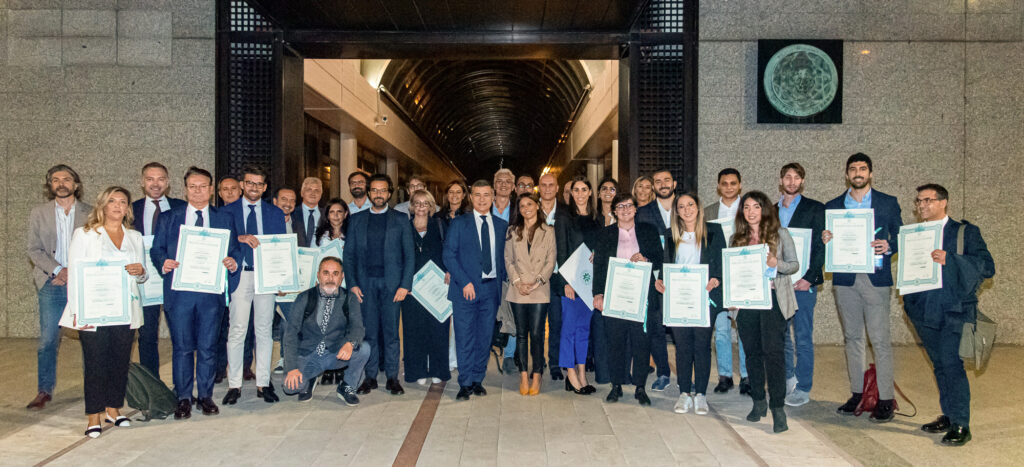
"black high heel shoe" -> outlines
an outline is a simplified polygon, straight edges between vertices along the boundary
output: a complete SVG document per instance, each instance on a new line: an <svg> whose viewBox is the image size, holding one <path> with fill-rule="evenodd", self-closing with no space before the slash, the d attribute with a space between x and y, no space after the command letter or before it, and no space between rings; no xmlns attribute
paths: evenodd
<svg viewBox="0 0 1024 467"><path fill-rule="evenodd" d="M571 391L578 395L585 395L590 394L586 389L586 387L578 389L573 386L567 377L565 380L565 389L567 392Z"/></svg>

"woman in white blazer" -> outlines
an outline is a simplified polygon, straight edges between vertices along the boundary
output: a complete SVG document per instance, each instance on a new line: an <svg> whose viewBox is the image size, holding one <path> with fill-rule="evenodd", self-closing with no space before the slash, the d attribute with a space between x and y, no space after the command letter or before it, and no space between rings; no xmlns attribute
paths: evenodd
<svg viewBox="0 0 1024 467"><path fill-rule="evenodd" d="M106 415L106 422L121 427L129 426L129 420L120 414L125 396L129 363L134 333L144 322L139 287L148 277L145 266L143 237L139 232L132 229L133 221L130 192L121 187L110 187L98 196L95 209L91 212L85 225L74 231L69 250L68 302L60 321L61 326L78 330L83 353L83 365L85 410L88 417L87 436L94 438L101 434L101 415ZM128 323L90 326L80 324L79 318L84 310L79 308L78 283L83 280L76 271L76 267L81 261L127 261L124 268L132 278L129 291L131 316Z"/></svg>

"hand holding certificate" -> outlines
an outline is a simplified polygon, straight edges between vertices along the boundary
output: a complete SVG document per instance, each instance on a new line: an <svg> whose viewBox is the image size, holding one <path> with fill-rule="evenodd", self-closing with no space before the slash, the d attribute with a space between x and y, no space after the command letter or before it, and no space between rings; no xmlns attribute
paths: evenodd
<svg viewBox="0 0 1024 467"><path fill-rule="evenodd" d="M853 273L874 273L875 269L873 250L871 243L874 238L874 209L830 209L826 211L826 229L831 235L831 240L826 243L826 255L825 272Z"/></svg>
<svg viewBox="0 0 1024 467"><path fill-rule="evenodd" d="M752 246L728 248L722 250L724 292L723 301L723 306L727 308L737 308L770 310L772 306L771 285L766 273L767 267L768 246L763 244Z"/></svg>
<svg viewBox="0 0 1024 467"><path fill-rule="evenodd" d="M275 294L282 291L293 292L299 289L299 281L297 267L298 262L297 253L297 242L295 234L283 234L279 235L256 235L260 245L254 249L254 260L255 294Z"/></svg>
<svg viewBox="0 0 1024 467"><path fill-rule="evenodd" d="M130 324L132 296L130 290L130 276L125 268L129 262L123 260L113 261L97 260L99 261L79 261L75 263L75 279L73 283L76 290L73 295L76 299L76 319L75 326L80 327L88 326L119 325Z"/></svg>
<svg viewBox="0 0 1024 467"><path fill-rule="evenodd" d="M791 279L794 283L802 278L807 272L809 267L808 263L811 255L812 237L813 232L812 229L802 228L787 228L794 243L797 254L797 258L800 266L798 272L791 275Z"/></svg>
<svg viewBox="0 0 1024 467"><path fill-rule="evenodd" d="M172 290L185 291L219 294L225 293L227 270L223 262L227 255L231 232L229 230L181 225L180 230L176 259L179 265L173 272Z"/></svg>
<svg viewBox="0 0 1024 467"><path fill-rule="evenodd" d="M652 274L653 264L646 262L632 262L626 259L616 258L609 258L608 269L602 314L606 317L610 317L639 322L646 322L647 300Z"/></svg>
<svg viewBox="0 0 1024 467"><path fill-rule="evenodd" d="M428 261L414 276L411 294L435 319L442 323L452 315L453 309L451 302L447 299L448 285L444 282L445 274L433 261Z"/></svg>
<svg viewBox="0 0 1024 467"><path fill-rule="evenodd" d="M562 275L575 292L588 307L592 309L593 305L592 283L593 281L593 265L590 260L592 252L585 244L581 244L576 250L559 268L558 273Z"/></svg>
<svg viewBox="0 0 1024 467"><path fill-rule="evenodd" d="M709 266L705 264L694 264L690 265L676 264L663 264L665 292L663 296L663 322L664 326L683 327L707 327L711 325L710 318L709 300L707 286L709 279Z"/></svg>
<svg viewBox="0 0 1024 467"><path fill-rule="evenodd" d="M898 238L899 246L897 280L897 286L900 290L901 295L942 288L942 267L932 259L932 251L942 249L943 235L943 225L941 220L901 226Z"/></svg>
<svg viewBox="0 0 1024 467"><path fill-rule="evenodd" d="M301 247L297 249L297 260L298 258L297 270L299 286L298 290L294 291L283 296L276 297L276 302L287 303L294 302L299 293L316 285L316 276L320 251L318 248L307 248Z"/></svg>
<svg viewBox="0 0 1024 467"><path fill-rule="evenodd" d="M150 248L152 247L154 235L143 236L144 247L145 265L148 275L148 279L140 287L140 292L142 296L142 305L147 306L163 304L163 279L158 270L152 262L150 254Z"/></svg>

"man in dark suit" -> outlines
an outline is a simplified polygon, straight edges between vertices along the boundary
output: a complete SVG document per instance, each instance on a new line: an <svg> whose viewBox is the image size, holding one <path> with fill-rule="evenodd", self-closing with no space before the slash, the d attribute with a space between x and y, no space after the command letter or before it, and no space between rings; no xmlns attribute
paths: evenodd
<svg viewBox="0 0 1024 467"><path fill-rule="evenodd" d="M671 227L670 220L674 210L676 184L671 173L668 169L660 169L652 174L655 201L638 208L636 215L636 222L649 224L657 228L661 239L662 247L671 236ZM650 339L650 352L655 364L657 377L650 388L654 391L664 391L671 383L671 370L669 364L667 352L667 340L663 323L662 300L654 300L648 310L648 322L653 324L649 324L648 335Z"/></svg>
<svg viewBox="0 0 1024 467"><path fill-rule="evenodd" d="M324 215L324 211L319 205L323 192L322 181L315 177L307 177L303 181L300 193L302 200L301 207L292 211L290 215L292 228L297 237L298 247L312 247L315 240L315 231Z"/></svg>
<svg viewBox="0 0 1024 467"><path fill-rule="evenodd" d="M876 232L871 245L875 255L875 272L870 274L856 273L832 273L837 306L843 326L847 361L852 397L836 411L843 415L853 415L862 398L866 356L866 336L870 341L874 355L879 400L870 418L876 422L888 422L894 417L894 370L891 343L890 316L890 294L893 283L891 268L891 255L897 252L897 241L899 229L902 224L901 211L897 198L872 189L873 166L871 160L866 154L856 153L847 159L845 173L847 182L850 186L846 193L826 203L825 209L873 209ZM822 234L822 241L827 244L832 238L832 233L826 229Z"/></svg>
<svg viewBox="0 0 1024 467"><path fill-rule="evenodd" d="M348 290L360 300L366 332L366 344L370 349L370 356L365 368L366 378L357 390L357 394L367 394L378 387L376 379L379 370L383 369L387 378L385 389L393 395L405 394L398 378L400 354L399 328L400 306L411 289L415 263L412 228L407 215L389 208L387 204L393 188L392 182L387 175L377 174L369 178L368 191L371 204L370 209L351 215L343 253Z"/></svg>
<svg viewBox="0 0 1024 467"><path fill-rule="evenodd" d="M964 323L975 322L977 310L977 289L983 280L995 276L994 261L977 226L950 220L947 214L948 191L937 183L918 186L915 202L919 216L924 222L939 221L944 222L942 248L931 252L932 261L941 265L942 288L903 295L905 312L915 327L934 369L942 415L935 421L922 426L922 430L931 433L946 433L941 442L947 445L960 446L971 440L969 427L970 407L970 387L959 352Z"/></svg>
<svg viewBox="0 0 1024 467"><path fill-rule="evenodd" d="M507 223L491 213L494 190L486 180L478 180L472 185L470 194L473 210L469 215L462 215L452 220L445 239L443 261L451 276L448 297L453 306L453 319L459 374L458 380L460 387L456 400L468 400L471 395L487 395L482 383L485 376L498 305L500 300L501 282L505 280L504 251Z"/></svg>
<svg viewBox="0 0 1024 467"><path fill-rule="evenodd" d="M227 405L234 405L240 396L240 390L243 383L244 349L246 336L251 315L254 330L257 397L270 404L279 400L270 381L272 348L272 328L275 311L275 293L256 294L255 289L254 250L259 247L258 235L274 235L287 234L283 211L271 203L263 201L262 197L267 187L267 173L257 166L248 166L243 169L242 185L243 196L223 209L230 216L239 242L242 258L242 271L239 277L239 285L232 294L229 306L228 359L228 379L229 389L222 402Z"/></svg>
<svg viewBox="0 0 1024 467"><path fill-rule="evenodd" d="M155 266L160 269L164 282L164 306L172 343L173 384L178 400L175 419L190 418L194 385L197 390L197 402L207 416L220 412L212 397L216 365L216 348L225 296L218 294L178 291L172 290L173 274L180 264L176 260L180 225L225 229L231 231L228 255L222 262L230 273L227 293L233 292L238 285L241 256L231 217L209 204L213 189L213 179L208 171L191 166L186 172L184 179L188 204L175 207L159 216L153 245L150 256Z"/></svg>
<svg viewBox="0 0 1024 467"><path fill-rule="evenodd" d="M158 162L150 162L142 168L142 186L145 196L133 202L132 206L134 217L134 229L150 239L147 241L151 244L156 231L157 220L162 213L176 207L186 205L185 201L165 196L169 190L169 173L166 167ZM158 343L161 305L151 305L143 307L144 323L138 330L138 348L141 365L159 378L159 356Z"/></svg>
<svg viewBox="0 0 1024 467"><path fill-rule="evenodd" d="M805 169L798 163L785 164L780 171L780 188L782 196L778 203L778 213L781 225L785 228L802 228L811 230L811 251L810 258L802 258L801 262L807 262L807 271L802 277L794 282L794 286L798 309L787 325L784 343L785 349L785 363L787 371L787 389L786 404L792 406L800 406L807 403L812 385L814 355L813 338L813 314L817 298L817 286L823 283L824 246L821 240L821 234L824 229L824 205L819 201L803 196L804 187ZM795 352L791 331L791 327L795 342Z"/></svg>
<svg viewBox="0 0 1024 467"><path fill-rule="evenodd" d="M556 262L555 271L550 278L550 299L548 309L548 359L552 380L559 380L563 377L559 361L562 320L561 298L565 293L565 280L558 272L558 265L563 264L574 251L568 251L570 243L570 232L572 228L572 220L569 206L557 201L558 185L557 178L552 174L548 173L540 176L538 185L541 205L541 213L547 224L553 227L555 232L556 254ZM524 176L520 178L519 185L532 185L532 178Z"/></svg>

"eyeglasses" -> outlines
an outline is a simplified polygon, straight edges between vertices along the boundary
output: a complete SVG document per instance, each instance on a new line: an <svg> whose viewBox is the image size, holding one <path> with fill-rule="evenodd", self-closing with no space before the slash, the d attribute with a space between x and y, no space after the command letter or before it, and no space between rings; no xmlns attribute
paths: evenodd
<svg viewBox="0 0 1024 467"><path fill-rule="evenodd" d="M202 185L187 185L187 189L191 191L195 191L204 190L208 189L211 186L208 184L204 184Z"/></svg>
<svg viewBox="0 0 1024 467"><path fill-rule="evenodd" d="M521 183L517 185L517 188L522 189L531 189L533 188L533 184L529 184Z"/></svg>
<svg viewBox="0 0 1024 467"><path fill-rule="evenodd" d="M255 182L247 180L244 180L243 183L246 187L253 187L257 188L265 186L267 184L264 182Z"/></svg>
<svg viewBox="0 0 1024 467"><path fill-rule="evenodd" d="M915 199L914 202L915 205L929 205L935 202L941 201L939 200L941 199L931 198L926 198L922 199Z"/></svg>
<svg viewBox="0 0 1024 467"><path fill-rule="evenodd" d="M635 207L634 204L630 203L621 203L615 206L616 211L617 210L627 210Z"/></svg>

